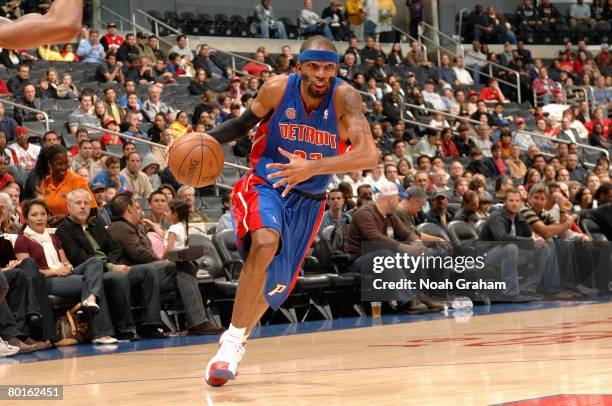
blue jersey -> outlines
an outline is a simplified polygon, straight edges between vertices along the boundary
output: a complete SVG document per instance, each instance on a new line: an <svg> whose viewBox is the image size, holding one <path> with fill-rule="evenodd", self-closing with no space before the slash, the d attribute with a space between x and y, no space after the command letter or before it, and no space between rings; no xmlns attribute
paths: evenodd
<svg viewBox="0 0 612 406"><path fill-rule="evenodd" d="M268 180L267 176L278 169L266 169L266 165L270 163L288 163L288 159L278 152L278 147L306 159L316 160L325 157L337 156L346 150L346 145L340 141L338 121L333 101L333 97L335 90L342 80L337 78L333 82L319 107L310 114L306 113L300 90L301 77L295 73L289 75L286 88L280 103L267 120L261 123L252 145L251 163L256 174L269 183L273 183L281 179L277 178ZM317 175L295 186L294 189L313 194L319 194L325 192L333 175Z"/></svg>

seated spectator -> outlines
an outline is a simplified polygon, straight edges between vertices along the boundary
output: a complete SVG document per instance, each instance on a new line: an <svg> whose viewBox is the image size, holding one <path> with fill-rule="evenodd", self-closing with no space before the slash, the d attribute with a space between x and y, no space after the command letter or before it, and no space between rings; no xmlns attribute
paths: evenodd
<svg viewBox="0 0 612 406"><path fill-rule="evenodd" d="M538 13L532 1L533 0L523 0L523 4L519 6L516 12L519 20L519 32L521 37L534 36L536 32L540 32L542 23L542 21L540 21Z"/></svg>
<svg viewBox="0 0 612 406"><path fill-rule="evenodd" d="M605 43L601 43L601 50L595 57L595 61L597 65L600 69L608 68L612 67L612 57L610 54L609 49L609 45Z"/></svg>
<svg viewBox="0 0 612 406"><path fill-rule="evenodd" d="M202 68L198 68L195 75L190 82L189 91L191 95L202 95L208 90L210 90L210 85L208 81L208 77L206 75L206 71Z"/></svg>
<svg viewBox="0 0 612 406"><path fill-rule="evenodd" d="M24 214L26 218L26 227L15 243L15 253L18 260L24 260L28 258L35 260L41 273L46 276L47 294L74 298L82 301L82 307L89 311L93 344L114 344L118 341L112 336L114 332L109 311L107 304L103 280L104 264L101 259L94 258L74 268L67 259L59 238L48 233L46 229L50 211L45 202L41 200L29 200L24 206Z"/></svg>
<svg viewBox="0 0 612 406"><path fill-rule="evenodd" d="M179 188L177 192L176 197L186 200L190 213L189 219L189 223L206 223L210 222L210 220L206 213L197 210L195 206L195 190L192 186L184 185Z"/></svg>
<svg viewBox="0 0 612 406"><path fill-rule="evenodd" d="M98 120L93 111L93 94L88 91L84 91L79 98L80 102L79 108L70 114L68 120L68 126L71 133L76 134L77 129L80 125L85 124L96 127L99 125ZM92 132L96 131L91 130Z"/></svg>
<svg viewBox="0 0 612 406"><path fill-rule="evenodd" d="M533 80L532 85L532 90L541 101L542 105L546 105L553 102L555 95L561 91L557 85L548 77L548 72L546 68L540 68L537 78Z"/></svg>
<svg viewBox="0 0 612 406"><path fill-rule="evenodd" d="M410 50L406 56L406 65L414 67L428 67L433 66L431 62L427 60L427 56L423 51L421 47L421 43L417 41L412 41L410 44Z"/></svg>
<svg viewBox="0 0 612 406"><path fill-rule="evenodd" d="M116 134L115 133L120 131L120 127L113 117L106 117L103 123L103 128L104 128L114 133L108 132L104 132L100 141L102 149L106 150L106 145L121 145L122 143L121 137Z"/></svg>
<svg viewBox="0 0 612 406"><path fill-rule="evenodd" d="M139 50L139 55L141 58L146 57L150 62L157 61L157 55L152 47L149 43L146 33L142 32L138 32L136 36L136 46Z"/></svg>
<svg viewBox="0 0 612 406"><path fill-rule="evenodd" d="M11 192L14 196L16 194L17 204L19 201L19 194L15 193L16 189L10 187L6 190L6 185L2 192L0 192L0 232L4 234L12 234L16 235L20 233L22 227L19 222L20 218L20 213L16 210L20 210L18 203L16 209L13 203L13 200L7 192Z"/></svg>
<svg viewBox="0 0 612 406"><path fill-rule="evenodd" d="M485 68L488 65L487 60L487 56L482 50L482 45L479 41L474 41L473 44L472 49L468 51L464 61L465 66L472 69L472 75L474 79L474 84L481 84L480 75L481 70Z"/></svg>
<svg viewBox="0 0 612 406"><path fill-rule="evenodd" d="M210 55L210 48L208 44L202 44L197 55L194 57L193 64L195 69L203 68L206 72L207 78L216 79L231 76L231 70L228 75L228 69L222 61L218 58L216 54Z"/></svg>
<svg viewBox="0 0 612 406"><path fill-rule="evenodd" d="M135 93L128 93L127 96L127 105L124 110L125 116L122 125L126 123L138 125L142 122L144 117L141 110L141 106L139 102L138 95ZM128 115L137 122L133 123L128 119Z"/></svg>
<svg viewBox="0 0 612 406"><path fill-rule="evenodd" d="M151 153L148 153L143 156L140 169L148 178L151 184L152 190L158 189L161 185L161 179L159 175L161 165L155 154Z"/></svg>
<svg viewBox="0 0 612 406"><path fill-rule="evenodd" d="M222 196L223 214L219 219L216 226L215 232L217 233L223 230L228 229L233 229L233 225L231 217L231 209L232 193L227 193ZM320 229L323 229L322 225Z"/></svg>
<svg viewBox="0 0 612 406"><path fill-rule="evenodd" d="M92 158L92 148L91 141L87 140L83 140L79 142L78 150L78 154L72 158L72 161L70 167L72 171L76 172L80 168L87 168L89 175L93 178L101 169L99 163L95 162Z"/></svg>
<svg viewBox="0 0 612 406"><path fill-rule="evenodd" d="M123 250L123 263L129 266L140 264L154 263L159 275L160 292L177 291L185 308L188 332L192 334L217 334L221 331L207 320L201 294L194 274L177 270L176 264L168 261L159 262L160 258L155 253L145 232L140 226L142 215L140 204L128 193L117 194L110 203L114 220L108 230L113 238ZM144 219L144 223L151 226L151 221Z"/></svg>
<svg viewBox="0 0 612 406"><path fill-rule="evenodd" d="M21 165L26 172L30 172L34 167L41 150L40 145L33 144L29 142L29 130L25 127L19 127L15 130L16 138L16 142L12 144L9 144L7 148L10 152L13 165Z"/></svg>
<svg viewBox="0 0 612 406"><path fill-rule="evenodd" d="M49 208L52 217L49 218L49 224L54 227L60 223L67 212L67 196L73 189L81 189L88 190L88 182L78 175L73 172L69 169L68 153L64 147L60 145L54 145L45 149L46 160L49 164L50 173L44 180L40 189L42 195ZM95 200L92 193L91 199ZM94 202L91 207L96 207Z"/></svg>
<svg viewBox="0 0 612 406"><path fill-rule="evenodd" d="M162 113L166 115L167 121L173 121L175 116L175 110L161 101L161 95L163 90L161 86L154 84L149 87L148 93L149 99L142 104L142 112L145 118L150 122L154 122L155 117L158 113Z"/></svg>
<svg viewBox="0 0 612 406"><path fill-rule="evenodd" d="M588 30L593 30L595 26L596 21L592 18L590 5L584 3L584 0L576 0L577 2L571 5L569 13L570 19L569 21L571 29L575 31L580 24Z"/></svg>
<svg viewBox="0 0 612 406"><path fill-rule="evenodd" d="M123 62L117 61L116 53L112 52L108 52L105 57L105 61L97 68L95 75L95 79L99 82L105 83L106 82L116 82L123 83L124 79L122 67L123 67Z"/></svg>
<svg viewBox="0 0 612 406"><path fill-rule="evenodd" d="M136 45L136 40L134 34L130 33L126 35L125 40L119 47L116 52L117 52L117 60L124 63L128 61L131 58L138 58L140 50Z"/></svg>
<svg viewBox="0 0 612 406"><path fill-rule="evenodd" d="M89 220L90 202L90 193L80 189L76 189L69 194L69 214L66 219L57 230L56 234L62 243L68 260L77 267L92 259L97 258L103 261L105 270L104 277L105 282L112 280L123 287L123 295L113 295L113 300L109 302L111 313L117 319L114 324L117 338L132 340L137 339L136 330L141 335L148 338L159 338L165 336L157 329L163 326L160 316L160 293L159 280L156 274L157 270L153 264L148 264L128 266L122 263L122 251L120 247L103 225L94 220ZM131 292L135 293L141 310L136 324L131 311Z"/></svg>
<svg viewBox="0 0 612 406"><path fill-rule="evenodd" d="M167 71L175 77L179 77L187 75L187 65L180 55L176 53L170 53L168 57L168 63L166 66Z"/></svg>
<svg viewBox="0 0 612 406"><path fill-rule="evenodd" d="M343 194L337 189L332 189L328 194L328 203L329 209L325 213L320 228L322 230L326 227L332 225L337 227L341 227L350 223L351 219L350 215L342 211L345 202Z"/></svg>
<svg viewBox="0 0 612 406"><path fill-rule="evenodd" d="M247 73L258 78L261 77L262 72L266 72L270 70L269 66L265 64L265 56L263 52L255 52L255 61L251 61L247 63L247 64L243 66L242 70Z"/></svg>
<svg viewBox="0 0 612 406"><path fill-rule="evenodd" d="M443 54L441 58L441 66L436 69L435 77L439 85L445 85L447 84L451 86L458 86L462 83L458 79L456 75L455 71L451 65L450 59L448 55Z"/></svg>
<svg viewBox="0 0 612 406"><path fill-rule="evenodd" d="M42 110L42 107L40 99L36 98L36 87L32 84L26 84L20 92L22 98L17 100L17 103L36 110ZM41 113L23 109L19 107L15 106L13 116L16 122L23 126L23 122L32 121L43 121L46 117Z"/></svg>
<svg viewBox="0 0 612 406"><path fill-rule="evenodd" d="M176 114L176 120L170 125L174 138L179 138L193 131L192 127L189 123L189 117L187 113L183 111L181 111Z"/></svg>
<svg viewBox="0 0 612 406"><path fill-rule="evenodd" d="M454 219L454 210L448 208L449 200L447 194L441 191L437 191L439 192L435 192L432 200L431 207L426 217L427 222L435 224L444 228Z"/></svg>
<svg viewBox="0 0 612 406"><path fill-rule="evenodd" d="M137 152L133 152L128 155L127 166L119 173L124 176L127 182L128 191L131 191L135 198L147 198L153 190L148 176L144 172L140 171L141 158Z"/></svg>
<svg viewBox="0 0 612 406"><path fill-rule="evenodd" d="M79 42L76 55L77 54L81 62L88 63L102 64L104 62L105 54L104 47L99 43L100 36L98 31L94 29L89 32L89 39L83 39Z"/></svg>
<svg viewBox="0 0 612 406"><path fill-rule="evenodd" d="M100 42L104 48L107 53L111 51L116 52L126 39L117 33L117 26L115 22L111 22L107 24L107 33L101 38Z"/></svg>
<svg viewBox="0 0 612 406"><path fill-rule="evenodd" d="M488 86L484 88L480 94L480 99L481 99L488 103L507 103L509 102L504 95L499 86L497 79L491 78Z"/></svg>
<svg viewBox="0 0 612 406"><path fill-rule="evenodd" d="M313 34L321 34L333 41L334 38L328 22L320 17L317 13L312 10L313 6L312 0L304 0L304 8L299 15L298 22L300 27L306 35Z"/></svg>
<svg viewBox="0 0 612 406"><path fill-rule="evenodd" d="M453 192L451 196L449 196L449 203L457 203L462 204L464 194L468 191L468 181L464 178L459 178L454 181L453 186Z"/></svg>
<svg viewBox="0 0 612 406"><path fill-rule="evenodd" d="M15 132L18 127L17 121L5 114L4 104L0 103L0 130L4 135L5 138L4 143L5 146L7 142L12 142L15 138L16 135Z"/></svg>
<svg viewBox="0 0 612 406"><path fill-rule="evenodd" d="M20 53L14 50L4 49L0 53L0 64L10 69L18 68L21 63L23 62L23 58ZM29 72L29 65L28 70Z"/></svg>
<svg viewBox="0 0 612 406"><path fill-rule="evenodd" d="M111 222L111 217L108 204L106 197L106 192L107 188L103 185L99 183L90 183L89 188L92 192L95 198L96 204L98 207L96 215L96 222L102 226L107 227Z"/></svg>
<svg viewBox="0 0 612 406"><path fill-rule="evenodd" d="M398 241L414 241L420 238L413 230L405 226L394 212L400 201L397 189L393 184L385 184L380 195L374 204L365 205L356 211L348 229L344 248L345 252L355 258L350 270L361 274L362 266L370 262L372 255L390 255L398 249L416 254L421 249L415 245L406 245ZM396 299L400 304L401 309L411 313L426 311L429 307L415 297L414 292L407 290L396 290ZM389 247L388 251L384 250L369 254L362 253L362 241L375 241ZM391 227L393 231L394 238L389 237L387 229ZM384 275L390 275L395 271L387 269Z"/></svg>
<svg viewBox="0 0 612 406"><path fill-rule="evenodd" d="M24 97L24 92L25 86L31 83L30 72L30 68L29 64L22 62L17 66L17 71L15 76L7 81L7 85L9 92L12 93L14 98L18 99ZM9 65L4 66L11 67L15 67ZM10 52L15 52L13 51L7 51Z"/></svg>
<svg viewBox="0 0 612 406"><path fill-rule="evenodd" d="M270 38L270 31L273 31L278 39L287 39L287 36L283 22L275 18L272 6L270 4L270 0L261 0L261 4L256 5L254 10L262 38L266 39Z"/></svg>
<svg viewBox="0 0 612 406"><path fill-rule="evenodd" d="M120 159L110 155L106 160L105 165L105 169L98 172L96 176L94 176L91 182L95 184L100 184L107 188L113 187L119 194L129 189L128 186L126 177L120 173Z"/></svg>
<svg viewBox="0 0 612 406"><path fill-rule="evenodd" d="M17 261L11 240L0 236L0 276L6 278L8 291L5 298L0 297L0 332L9 344L18 347L21 354L50 348L52 343L57 337L52 309L48 299L45 278L38 270L37 262L30 258L21 261ZM35 333L42 341L37 341L33 338ZM37 329L33 324L40 323L41 329Z"/></svg>
<svg viewBox="0 0 612 406"><path fill-rule="evenodd" d="M422 139L415 145L414 149L414 153L418 155L425 155L431 158L441 154L439 143L439 133L436 131L428 128L426 137Z"/></svg>
<svg viewBox="0 0 612 406"><path fill-rule="evenodd" d="M148 199L150 210L148 218L151 222L158 226L163 230L167 230L169 228L170 224L168 220L168 202L173 199L173 195L166 195L161 188L154 191L149 195ZM163 254L163 236L161 242L161 251ZM157 253L158 251L154 244L152 245Z"/></svg>
<svg viewBox="0 0 612 406"><path fill-rule="evenodd" d="M510 176L510 170L508 166L502 156L501 146L497 143L492 145L490 149L491 157L484 159L483 163L487 169L487 172L483 174L489 178L494 178L500 176Z"/></svg>
<svg viewBox="0 0 612 406"><path fill-rule="evenodd" d="M194 57L193 52L189 49L186 36L184 35L179 35L176 39L176 45L172 46L169 51L170 54L174 53L178 54L181 58L186 57L189 61L193 61Z"/></svg>

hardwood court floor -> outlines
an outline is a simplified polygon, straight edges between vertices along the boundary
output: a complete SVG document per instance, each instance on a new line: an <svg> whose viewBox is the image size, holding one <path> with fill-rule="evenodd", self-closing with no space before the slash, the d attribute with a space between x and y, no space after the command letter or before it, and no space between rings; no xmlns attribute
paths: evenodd
<svg viewBox="0 0 612 406"><path fill-rule="evenodd" d="M265 338L251 340L237 380L221 388L210 388L203 382L203 368L216 348L215 344L197 345L19 364L0 365L0 384L65 384L63 405L215 405L238 404L287 405L486 405L563 394L612 394L612 304L604 303L486 315L457 320L451 317L437 320ZM36 405L60 403L36 401Z"/></svg>

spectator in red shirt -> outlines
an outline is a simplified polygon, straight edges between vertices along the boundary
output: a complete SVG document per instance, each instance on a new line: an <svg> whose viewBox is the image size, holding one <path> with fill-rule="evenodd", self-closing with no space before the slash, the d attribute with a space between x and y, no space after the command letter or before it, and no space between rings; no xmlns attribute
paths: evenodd
<svg viewBox="0 0 612 406"><path fill-rule="evenodd" d="M441 131L440 147L444 157L459 157L460 154L455 144L452 140L452 131L450 128L446 128Z"/></svg>
<svg viewBox="0 0 612 406"><path fill-rule="evenodd" d="M0 95L8 95L9 93L9 92L6 81L5 80L0 78Z"/></svg>
<svg viewBox="0 0 612 406"><path fill-rule="evenodd" d="M11 174L7 172L7 168L9 164L9 160L8 156L4 155L0 155L0 189L2 189L8 184L14 182L14 178Z"/></svg>
<svg viewBox="0 0 612 406"><path fill-rule="evenodd" d="M497 79L491 78L488 86L483 89L480 95L480 99L488 103L496 103L500 102L503 103L507 103L508 101L503 94L499 86Z"/></svg>
<svg viewBox="0 0 612 406"><path fill-rule="evenodd" d="M601 52L595 57L595 61L598 66L600 69L605 68L612 67L612 58L609 51L609 45L605 43L604 42L601 46Z"/></svg>
<svg viewBox="0 0 612 406"><path fill-rule="evenodd" d="M106 145L121 145L122 143L121 139L118 135L110 133L105 132L101 138L100 141L102 149L106 150ZM114 118L109 116L104 119L103 126L106 129L116 132L120 132L120 127L117 123Z"/></svg>
<svg viewBox="0 0 612 406"><path fill-rule="evenodd" d="M558 61L559 69L559 70L567 72L571 75L574 71L574 61L570 59L569 53L562 51L561 50Z"/></svg>
<svg viewBox="0 0 612 406"><path fill-rule="evenodd" d="M115 22L111 22L107 24L107 34L104 35L100 41L100 43L104 48L105 52L112 50L116 52L123 43L125 39L121 36L117 34L117 26Z"/></svg>
<svg viewBox="0 0 612 406"><path fill-rule="evenodd" d="M242 69L245 73L246 72L251 75L259 78L262 72L271 70L269 68L265 63L265 56L263 52L257 52L255 55L255 60L258 62L252 61L246 64Z"/></svg>
<svg viewBox="0 0 612 406"><path fill-rule="evenodd" d="M560 88L548 77L547 69L543 67L539 71L538 76L532 83L532 88L535 94L542 100L542 104L545 105L549 104L554 101L554 96L560 92Z"/></svg>
<svg viewBox="0 0 612 406"><path fill-rule="evenodd" d="M605 117L603 108L598 108L594 111L592 120L591 120L585 124L585 128L589 131L589 134L592 134L596 123L601 123L603 127L603 136L607 139L609 136L609 131L611 120Z"/></svg>

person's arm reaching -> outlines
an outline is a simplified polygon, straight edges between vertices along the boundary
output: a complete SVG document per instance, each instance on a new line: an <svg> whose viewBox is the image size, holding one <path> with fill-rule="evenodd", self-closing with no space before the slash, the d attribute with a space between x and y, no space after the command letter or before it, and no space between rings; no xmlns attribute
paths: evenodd
<svg viewBox="0 0 612 406"><path fill-rule="evenodd" d="M81 25L83 13L83 0L55 0L48 11L45 15L35 14L28 14L16 20L12 21L5 18L0 19L0 48L15 49L33 48L43 45L69 42L73 41L81 29Z"/></svg>
<svg viewBox="0 0 612 406"><path fill-rule="evenodd" d="M358 92L349 85L341 85L335 97L335 103L339 118L340 137L343 141L350 140L351 147L349 151L340 156L328 157L316 160L305 160L280 148L279 152L290 161L286 164L276 163L268 164L268 168L280 169L269 176L269 179L279 178L273 186L278 187L285 185L283 196L287 195L294 186L316 175L343 173L359 170L374 168L377 163L377 154L374 141L370 131L369 124L362 111L362 99Z"/></svg>

